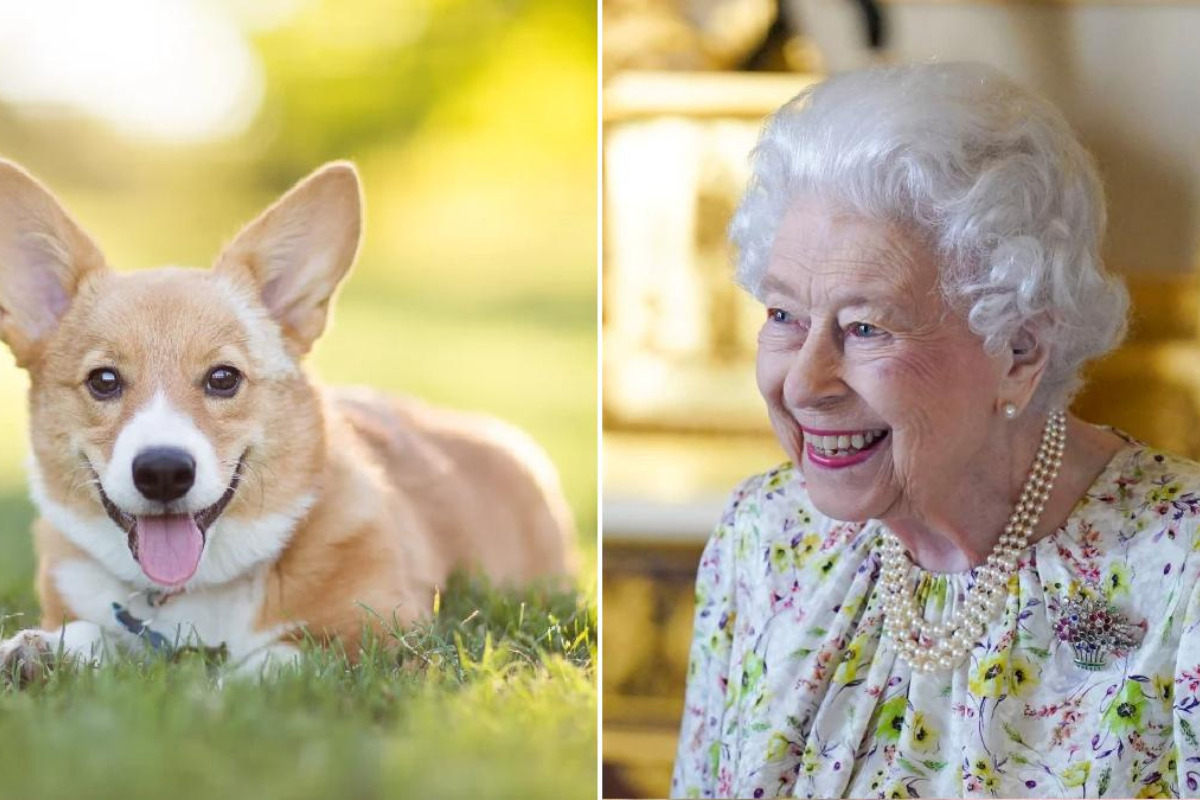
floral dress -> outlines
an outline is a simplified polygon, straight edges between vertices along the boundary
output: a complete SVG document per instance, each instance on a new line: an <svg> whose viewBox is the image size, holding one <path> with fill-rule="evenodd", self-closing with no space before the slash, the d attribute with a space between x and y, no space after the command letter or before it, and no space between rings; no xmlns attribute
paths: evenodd
<svg viewBox="0 0 1200 800"><path fill-rule="evenodd" d="M1200 465L1131 442L1112 459L1063 526L1022 553L1002 617L993 620L966 660L954 669L914 674L883 633L879 595L881 523L841 523L821 515L809 501L800 473L789 464L746 481L734 495L702 557L685 710L671 794L684 797L1200 797ZM1056 637L1055 627L1068 602L1078 598L1104 599L1135 627L1140 643L1106 658L1098 670L1079 667L1072 646ZM974 580L968 573L925 574L917 593L928 620L948 619Z"/></svg>

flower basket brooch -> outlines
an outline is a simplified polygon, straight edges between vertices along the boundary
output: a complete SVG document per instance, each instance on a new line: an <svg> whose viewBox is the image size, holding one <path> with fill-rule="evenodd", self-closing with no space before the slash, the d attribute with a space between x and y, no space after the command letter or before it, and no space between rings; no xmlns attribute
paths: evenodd
<svg viewBox="0 0 1200 800"><path fill-rule="evenodd" d="M1143 634L1141 627L1133 624L1120 610L1101 595L1087 594L1074 595L1062 603L1054 627L1057 639L1071 646L1074 653L1074 663L1081 669L1093 671L1103 669L1109 656L1122 656L1129 650L1140 644Z"/></svg>

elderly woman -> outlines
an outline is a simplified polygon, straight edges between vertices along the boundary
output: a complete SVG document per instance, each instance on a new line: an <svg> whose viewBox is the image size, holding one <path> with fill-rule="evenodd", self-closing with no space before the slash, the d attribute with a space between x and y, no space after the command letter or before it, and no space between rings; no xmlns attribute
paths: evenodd
<svg viewBox="0 0 1200 800"><path fill-rule="evenodd" d="M673 785L674 795L711 797L1195 796L1200 786L1200 493L1200 467L1066 413L1082 364L1116 346L1124 330L1128 295L1097 259L1105 215L1097 172L1063 119L1047 102L982 65L943 64L870 71L834 78L799 96L769 119L753 157L753 180L730 229L740 251L739 280L767 309L758 344L757 380L775 431L791 461L738 487L701 561L686 706Z"/></svg>

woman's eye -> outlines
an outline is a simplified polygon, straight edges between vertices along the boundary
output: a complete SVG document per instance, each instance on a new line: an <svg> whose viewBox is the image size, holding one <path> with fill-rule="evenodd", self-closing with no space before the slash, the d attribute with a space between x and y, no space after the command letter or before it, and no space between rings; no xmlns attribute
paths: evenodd
<svg viewBox="0 0 1200 800"><path fill-rule="evenodd" d="M239 389L242 378L242 374L235 368L228 366L219 366L211 369L206 378L205 389L209 395L226 398L234 396Z"/></svg>
<svg viewBox="0 0 1200 800"><path fill-rule="evenodd" d="M768 319L772 322L785 324L792 321L792 318L790 314L782 309L778 308L768 308L767 313Z"/></svg>
<svg viewBox="0 0 1200 800"><path fill-rule="evenodd" d="M93 370L89 373L85 382L89 391L96 400L108 400L116 398L121 394L122 382L119 373L113 368L99 368Z"/></svg>
<svg viewBox="0 0 1200 800"><path fill-rule="evenodd" d="M848 333L857 338L870 338L881 335L883 331L875 325L863 322L854 322L848 328Z"/></svg>

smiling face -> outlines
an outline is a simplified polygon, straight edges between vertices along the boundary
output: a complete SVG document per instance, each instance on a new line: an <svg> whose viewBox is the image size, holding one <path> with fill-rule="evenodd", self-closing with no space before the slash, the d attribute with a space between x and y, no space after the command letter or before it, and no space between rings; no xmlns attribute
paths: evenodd
<svg viewBox="0 0 1200 800"><path fill-rule="evenodd" d="M991 452L1004 424L995 412L1007 362L984 351L982 342L946 304L939 291L936 255L916 236L902 226L837 212L804 201L792 205L779 227L760 294L768 310L758 341L757 380L778 439L803 473L813 502L827 515L842 520L939 519L939 509L956 503L955 496L973 486L1007 479L1006 464Z"/></svg>
<svg viewBox="0 0 1200 800"><path fill-rule="evenodd" d="M31 375L32 441L42 505L53 504L84 520L102 514L128 536L127 546L146 576L163 587L184 584L198 569L210 528L220 519L284 511L312 478L306 465L321 445L315 395L286 351L283 339L260 312L257 325L251 296L226 277L199 270L167 269L129 275L102 274L79 294ZM284 475L265 485L260 478L282 466Z"/></svg>
<svg viewBox="0 0 1200 800"><path fill-rule="evenodd" d="M353 262L360 232L361 204L357 175L349 164L330 164L300 183L242 231L208 270L161 269L122 276L109 270L99 250L46 189L17 166L0 159L0 337L31 376L32 491L42 513L65 536L125 580L173 588L189 583L220 583L277 554L315 495L324 444L319 398L299 368L299 360L323 331L332 295Z"/></svg>

